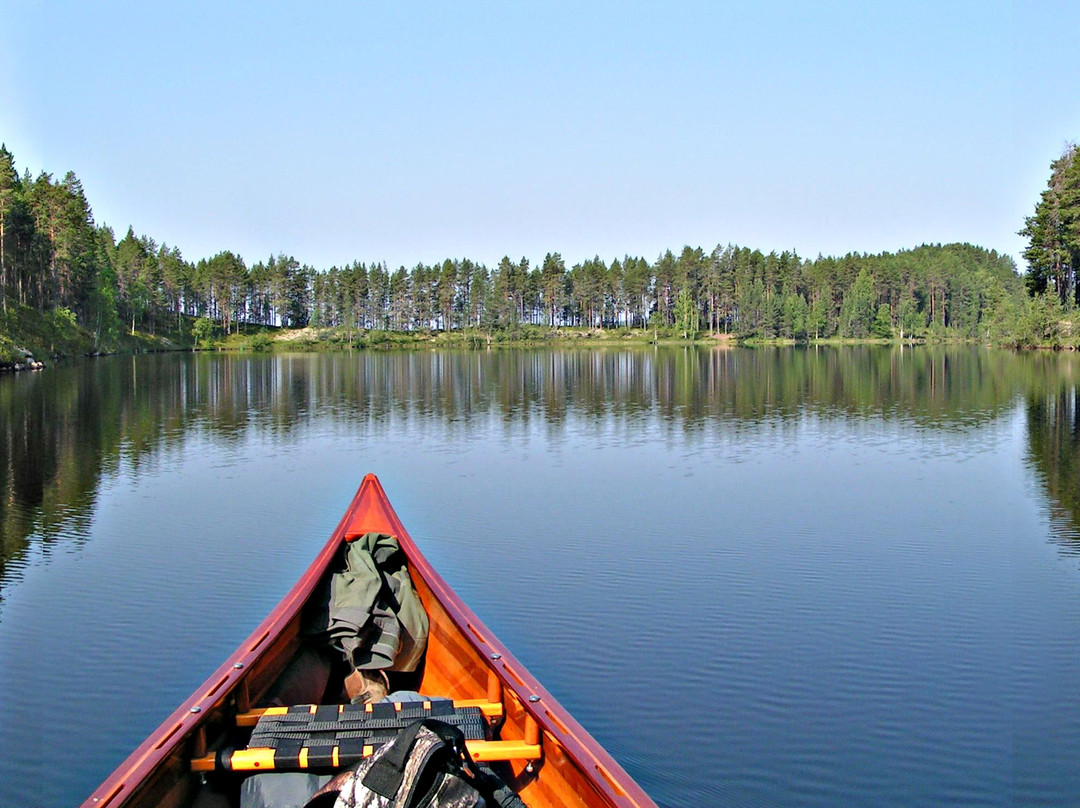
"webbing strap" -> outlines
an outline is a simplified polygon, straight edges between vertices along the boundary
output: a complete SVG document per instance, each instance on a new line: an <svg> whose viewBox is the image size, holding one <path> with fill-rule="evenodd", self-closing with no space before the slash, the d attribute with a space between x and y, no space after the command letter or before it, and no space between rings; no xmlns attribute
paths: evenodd
<svg viewBox="0 0 1080 808"><path fill-rule="evenodd" d="M338 745L348 742L350 750L355 744L377 746L393 741L404 728L419 720L437 719L455 727L468 739L484 739L486 727L481 710L476 707L455 707L450 700L432 700L423 702L383 703L371 705L370 711L363 705L328 705L316 707L305 705L291 707L286 713L262 715L254 728L248 746L287 750Z"/></svg>
<svg viewBox="0 0 1080 808"><path fill-rule="evenodd" d="M396 796L404 776L405 767L419 731L425 722L417 721L401 731L389 748L371 767L364 777L363 784L372 791L392 801Z"/></svg>

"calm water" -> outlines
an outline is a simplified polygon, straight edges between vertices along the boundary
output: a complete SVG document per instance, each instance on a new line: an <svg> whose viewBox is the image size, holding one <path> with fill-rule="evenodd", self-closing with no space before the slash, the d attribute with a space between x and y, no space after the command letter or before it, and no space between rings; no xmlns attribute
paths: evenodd
<svg viewBox="0 0 1080 808"><path fill-rule="evenodd" d="M107 359L0 379L0 806L76 804L240 643L310 563L368 470L378 474L414 539L486 623L663 806L811 806L1080 805L1080 363L1080 356L935 349L640 351L367 354L234 357L176 355Z"/></svg>

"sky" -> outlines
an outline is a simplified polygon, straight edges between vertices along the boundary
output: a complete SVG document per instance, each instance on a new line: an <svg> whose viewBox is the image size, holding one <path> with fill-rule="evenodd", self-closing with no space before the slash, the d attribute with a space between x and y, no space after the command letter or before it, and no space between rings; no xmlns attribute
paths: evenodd
<svg viewBox="0 0 1080 808"><path fill-rule="evenodd" d="M590 257L657 256L666 249L734 243L766 251L792 249L804 256L904 250L924 243L971 242L1012 255L1023 269L1020 230L1046 184L1050 162L1080 135L1080 64L1066 47L1080 29L1080 3L990 0L683 2L457 2L73 3L0 0L0 135L21 170L80 177L98 222L178 247L189 261L232 249L250 264L282 252L320 269L357 260L410 266L466 256L493 266L504 255L537 261L557 251L571 264Z"/></svg>

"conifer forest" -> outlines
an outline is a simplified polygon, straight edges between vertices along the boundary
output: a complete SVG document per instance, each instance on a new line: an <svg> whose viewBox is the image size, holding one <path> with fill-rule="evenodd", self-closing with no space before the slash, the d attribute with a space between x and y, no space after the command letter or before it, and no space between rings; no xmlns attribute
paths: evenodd
<svg viewBox="0 0 1080 808"><path fill-rule="evenodd" d="M806 257L791 250L769 252L720 240L714 247L686 246L654 256L593 257L570 265L555 250L536 261L505 257L492 267L465 257L392 268L378 259L317 268L283 252L249 264L226 246L210 257L187 257L164 240L128 229L121 235L95 220L87 194L76 174L19 173L13 153L0 147L0 317L15 305L68 318L92 334L96 348L107 351L123 333L189 332L202 319L225 335L250 326L297 328L308 326L394 331L509 330L519 326L654 329L685 336L706 333L765 339L914 338L932 335L1034 344L1053 336L1056 321L1080 304L1080 159L1073 145L1052 163L1048 186L1020 231L1029 239L1024 276L1009 256L968 243L926 244L893 252Z"/></svg>

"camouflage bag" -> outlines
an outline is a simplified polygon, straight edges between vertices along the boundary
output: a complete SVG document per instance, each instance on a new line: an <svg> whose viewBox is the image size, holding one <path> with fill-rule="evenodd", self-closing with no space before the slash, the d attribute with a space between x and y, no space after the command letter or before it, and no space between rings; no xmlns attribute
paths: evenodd
<svg viewBox="0 0 1080 808"><path fill-rule="evenodd" d="M432 719L425 719L405 727L393 742L378 749L354 768L338 775L317 792L308 804L311 808L332 804L336 808L524 808L524 804L492 773L475 765L467 753L463 734L454 726Z"/></svg>

